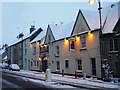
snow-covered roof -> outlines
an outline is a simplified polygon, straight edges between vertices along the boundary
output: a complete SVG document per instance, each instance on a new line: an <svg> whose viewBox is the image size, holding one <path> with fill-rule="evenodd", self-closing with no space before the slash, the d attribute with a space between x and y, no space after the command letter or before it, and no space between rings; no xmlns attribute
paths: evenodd
<svg viewBox="0 0 120 90"><path fill-rule="evenodd" d="M27 39L28 38L37 31L37 29L35 30L30 34L28 34L19 39L16 38L12 43L8 44L8 46L11 46L18 43L23 40Z"/></svg>
<svg viewBox="0 0 120 90"><path fill-rule="evenodd" d="M120 19L120 14L117 13L120 13L118 9L118 5L120 5L120 1L119 3L116 3L112 5L110 5L102 9L102 24L103 28L102 29L103 34L108 33L112 33L115 26L118 21L119 17ZM55 40L57 40L67 37L69 37L73 29L73 27L75 23L75 21L71 22L65 25L50 25L50 27L55 38ZM91 30L95 30L100 28L99 18L99 14L98 11L91 11L85 10L81 10L82 13L85 19Z"/></svg>
<svg viewBox="0 0 120 90"><path fill-rule="evenodd" d="M105 33L112 33L114 28L118 21L120 17L119 11L119 7L117 6L120 6L120 2L115 4L114 4L107 7L103 9L103 13L107 13L106 14L106 16L103 16L104 18L105 25L104 25L102 30L104 34ZM105 14L103 14L103 15L104 15Z"/></svg>
<svg viewBox="0 0 120 90"><path fill-rule="evenodd" d="M98 12L94 11L85 10L81 10L81 12L82 12L85 19L91 30L94 30L99 28L99 19Z"/></svg>
<svg viewBox="0 0 120 90"><path fill-rule="evenodd" d="M102 9L102 23L103 27L102 30L103 34L108 33L112 33L114 28L120 17L120 13L118 9L120 8L117 6L120 6L120 2L118 3L116 3L108 6ZM91 30L98 29L100 28L99 19L99 15L98 11L91 11L85 10L81 10L83 14L83 15L85 18Z"/></svg>
<svg viewBox="0 0 120 90"><path fill-rule="evenodd" d="M41 45L43 45L45 41L45 36L41 39L40 44Z"/></svg>
<svg viewBox="0 0 120 90"><path fill-rule="evenodd" d="M6 56L2 59L5 60L7 59L7 56Z"/></svg>
<svg viewBox="0 0 120 90"><path fill-rule="evenodd" d="M55 40L58 40L63 38L68 37L70 36L73 29L74 23L75 22L70 22L70 23L63 25L50 25L50 27L55 38Z"/></svg>
<svg viewBox="0 0 120 90"><path fill-rule="evenodd" d="M2 55L5 51L5 49L0 49L0 54Z"/></svg>
<svg viewBox="0 0 120 90"><path fill-rule="evenodd" d="M38 34L36 38L31 41L31 43L41 40L45 35L46 34L46 30L44 30L39 34Z"/></svg>

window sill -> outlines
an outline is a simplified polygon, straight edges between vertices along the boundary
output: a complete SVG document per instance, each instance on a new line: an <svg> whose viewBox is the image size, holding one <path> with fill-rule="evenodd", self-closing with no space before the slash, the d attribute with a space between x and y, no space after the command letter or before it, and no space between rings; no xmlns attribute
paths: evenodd
<svg viewBox="0 0 120 90"><path fill-rule="evenodd" d="M75 51L75 49L70 49L70 51Z"/></svg>
<svg viewBox="0 0 120 90"><path fill-rule="evenodd" d="M55 70L55 72L60 73L60 70Z"/></svg>
<svg viewBox="0 0 120 90"><path fill-rule="evenodd" d="M85 50L87 50L86 46L85 48L80 48L80 51Z"/></svg>
<svg viewBox="0 0 120 90"><path fill-rule="evenodd" d="M75 72L82 73L82 70L75 70L77 71Z"/></svg>
<svg viewBox="0 0 120 90"><path fill-rule="evenodd" d="M114 54L118 53L118 51L110 51L108 52L112 54L113 53L116 53Z"/></svg>
<svg viewBox="0 0 120 90"><path fill-rule="evenodd" d="M55 57L59 57L59 55L58 54L54 54Z"/></svg>

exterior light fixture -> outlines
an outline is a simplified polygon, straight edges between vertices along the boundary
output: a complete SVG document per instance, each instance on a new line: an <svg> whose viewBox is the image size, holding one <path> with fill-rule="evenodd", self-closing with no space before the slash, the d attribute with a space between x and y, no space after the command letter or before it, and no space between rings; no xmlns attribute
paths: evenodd
<svg viewBox="0 0 120 90"><path fill-rule="evenodd" d="M64 41L66 41L66 38L64 38Z"/></svg>
<svg viewBox="0 0 120 90"><path fill-rule="evenodd" d="M46 47L48 46L44 44L45 48Z"/></svg>
<svg viewBox="0 0 120 90"><path fill-rule="evenodd" d="M97 1L95 0L89 0L90 5L91 4L93 4Z"/></svg>
<svg viewBox="0 0 120 90"><path fill-rule="evenodd" d="M39 60L41 61L42 60L39 56Z"/></svg>
<svg viewBox="0 0 120 90"><path fill-rule="evenodd" d="M89 30L88 33L89 36L91 34L91 30Z"/></svg>

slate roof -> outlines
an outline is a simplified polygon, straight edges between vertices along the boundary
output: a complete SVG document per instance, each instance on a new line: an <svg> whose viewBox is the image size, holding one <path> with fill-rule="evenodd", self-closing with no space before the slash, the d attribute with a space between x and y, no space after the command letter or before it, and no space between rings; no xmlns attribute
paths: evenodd
<svg viewBox="0 0 120 90"><path fill-rule="evenodd" d="M38 41L42 39L43 39L44 35L45 37L46 31L47 30L43 30L38 36L37 34L37 37L30 42L32 43Z"/></svg>
<svg viewBox="0 0 120 90"><path fill-rule="evenodd" d="M119 12L120 8L120 2L113 4L106 7L102 9L102 23L103 27L102 30L103 34L110 33L112 33L114 28L118 21L120 17L120 10ZM91 30L98 29L100 28L99 20L99 16L98 11L93 11L81 10L89 26Z"/></svg>

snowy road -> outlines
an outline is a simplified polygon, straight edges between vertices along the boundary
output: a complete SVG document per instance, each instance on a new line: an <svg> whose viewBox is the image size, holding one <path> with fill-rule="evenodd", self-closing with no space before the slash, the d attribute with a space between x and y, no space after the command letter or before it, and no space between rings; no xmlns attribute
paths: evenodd
<svg viewBox="0 0 120 90"><path fill-rule="evenodd" d="M38 89L36 88L47 88L41 85L34 85L36 84L29 81L25 81L24 78L21 77L21 79L19 76L7 74L6 73L2 73L2 79L3 77L2 82L2 87L3 89L1 90L6 90L7 89L8 90L8 88L12 88L12 90L19 90L17 89L24 90L28 90L32 88L33 89L34 88Z"/></svg>
<svg viewBox="0 0 120 90"><path fill-rule="evenodd" d="M85 79L87 80L83 80L82 78L75 79L73 76L69 76L65 75L63 78L61 75L57 74L52 74L52 82L48 83L49 82L45 82L45 73L33 71L23 70L19 71L21 72L15 71L3 70L3 73L9 74L9 76L11 76L17 79L23 80L28 85L27 83L29 82L34 84L40 87L43 86L44 89L47 85L47 88L51 88L55 90L61 88L62 90L66 88L73 88L71 89L78 87L79 89L86 90L120 90L120 84L118 83L106 82L102 82L104 81L88 78ZM42 86L39 86L40 85Z"/></svg>
<svg viewBox="0 0 120 90"><path fill-rule="evenodd" d="M20 76L7 73L2 72L4 73L2 73L3 79L3 88L14 88L14 90L18 90L20 87L20 90L29 90L29 89L33 90L33 87L35 89L44 90L42 89L47 90L66 90L66 88L72 88L70 89L81 90L79 89L86 90L94 90L92 89L78 88L73 87L69 86L67 86L55 83L47 83L43 81L32 79L26 77L22 77ZM62 88L59 88L60 86ZM56 88L57 86L58 88Z"/></svg>

